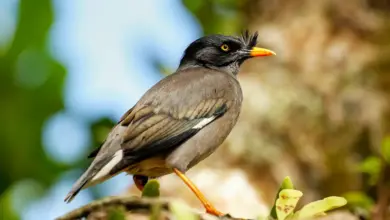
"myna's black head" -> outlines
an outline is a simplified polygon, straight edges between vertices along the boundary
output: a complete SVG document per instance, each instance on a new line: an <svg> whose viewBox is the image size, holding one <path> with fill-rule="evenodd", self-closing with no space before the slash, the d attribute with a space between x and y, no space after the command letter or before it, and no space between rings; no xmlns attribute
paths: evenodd
<svg viewBox="0 0 390 220"><path fill-rule="evenodd" d="M236 75L240 65L247 59L253 57L274 55L275 53L269 50L255 47L257 43L257 39L258 35L256 31L252 36L247 30L241 37L237 37L221 35L211 35L200 38L189 45L185 51L182 59L179 68L184 68L196 66L203 66L215 69L222 69Z"/></svg>

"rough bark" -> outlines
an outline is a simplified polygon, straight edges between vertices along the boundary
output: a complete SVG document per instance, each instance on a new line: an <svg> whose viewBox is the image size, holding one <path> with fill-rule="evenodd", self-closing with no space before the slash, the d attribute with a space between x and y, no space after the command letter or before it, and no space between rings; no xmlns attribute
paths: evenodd
<svg viewBox="0 0 390 220"><path fill-rule="evenodd" d="M172 206L175 202L174 200L166 199L155 199L131 197L122 196L120 197L109 197L99 200L93 202L70 212L62 216L57 218L57 220L73 220L85 218L89 220L118 219L185 219L179 217L172 208ZM194 219L207 220L233 220L238 218L236 218L229 216L218 217L214 216L194 210L189 209L184 211L193 214ZM114 218L113 215L122 216L118 218Z"/></svg>

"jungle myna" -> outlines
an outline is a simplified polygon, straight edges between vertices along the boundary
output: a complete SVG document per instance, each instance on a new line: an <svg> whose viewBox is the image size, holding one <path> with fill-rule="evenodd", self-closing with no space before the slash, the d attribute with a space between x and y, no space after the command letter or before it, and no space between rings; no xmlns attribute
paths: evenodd
<svg viewBox="0 0 390 220"><path fill-rule="evenodd" d="M77 181L65 199L69 203L81 189L97 184L122 172L133 174L137 188L142 189L148 178L156 178L173 172L179 176L201 201L207 212L216 215L223 215L207 201L203 195L184 174L188 170L214 152L219 145L224 141L236 123L240 112L243 97L240 85L236 77L241 64L249 58L253 57L275 55L272 51L256 47L257 39L257 33L251 35L247 31L240 37L217 35L205 36L191 43L186 49L176 72L163 79L146 92L133 108L127 111L108 135L103 145L90 155L94 159L89 167Z"/></svg>

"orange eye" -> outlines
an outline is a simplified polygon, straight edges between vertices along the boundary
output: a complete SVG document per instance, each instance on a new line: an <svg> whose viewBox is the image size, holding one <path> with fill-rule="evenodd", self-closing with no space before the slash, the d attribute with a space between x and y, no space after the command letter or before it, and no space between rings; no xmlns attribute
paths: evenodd
<svg viewBox="0 0 390 220"><path fill-rule="evenodd" d="M220 48L222 48L220 49L226 52L230 50L229 46L227 44L223 44Z"/></svg>

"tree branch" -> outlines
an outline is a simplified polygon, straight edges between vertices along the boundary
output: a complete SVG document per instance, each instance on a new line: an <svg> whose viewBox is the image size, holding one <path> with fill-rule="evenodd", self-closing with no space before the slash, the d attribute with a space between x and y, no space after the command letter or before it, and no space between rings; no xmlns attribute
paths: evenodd
<svg viewBox="0 0 390 220"><path fill-rule="evenodd" d="M142 216L145 218L151 217L151 219L160 219L161 216L166 217L162 219L172 219L179 214L171 207L179 202L173 200L161 198L140 198L132 196L117 196L115 197L108 197L100 200L94 201L86 205L72 211L56 219L59 220L72 220L85 218L90 219L114 219L109 217L122 212L122 217L118 219L134 219L135 216L139 217ZM191 209L180 210L186 212L183 214L188 214L202 220L230 220L239 219L229 216L217 217Z"/></svg>

